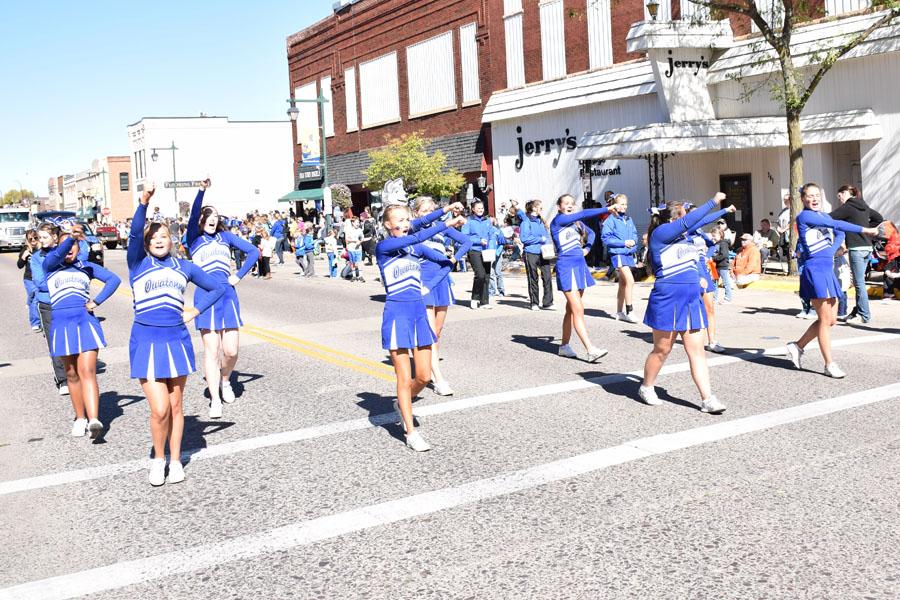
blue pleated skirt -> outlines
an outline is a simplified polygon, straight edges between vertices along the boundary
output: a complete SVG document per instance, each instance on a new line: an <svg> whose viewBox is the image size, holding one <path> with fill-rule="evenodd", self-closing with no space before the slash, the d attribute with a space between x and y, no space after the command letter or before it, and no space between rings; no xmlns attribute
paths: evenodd
<svg viewBox="0 0 900 600"><path fill-rule="evenodd" d="M450 306L455 303L455 297L452 290L452 281L449 275L444 278L433 288L429 292L423 296L423 300L426 306L434 306L441 307Z"/></svg>
<svg viewBox="0 0 900 600"><path fill-rule="evenodd" d="M198 315L195 320L196 330L206 330L217 331L240 328L243 324L240 314L240 305L236 291L233 286L225 284L225 293L209 308ZM201 290L196 290L195 295L195 303L196 305Z"/></svg>
<svg viewBox="0 0 900 600"><path fill-rule="evenodd" d="M99 321L83 307L52 309L49 333L51 356L65 356L76 355L86 351L97 350L107 346Z"/></svg>
<svg viewBox="0 0 900 600"><path fill-rule="evenodd" d="M576 257L573 259L560 258L557 262L556 267L556 277L559 290L565 292L575 290L582 290L595 285L592 275L585 262L583 257Z"/></svg>
<svg viewBox="0 0 900 600"><path fill-rule="evenodd" d="M633 254L610 254L611 263L612 267L617 269L619 268L626 267L635 268L636 265Z"/></svg>
<svg viewBox="0 0 900 600"><path fill-rule="evenodd" d="M671 283L656 281L649 297L644 320L644 324L656 330L663 331L685 331L703 329L707 327L707 314L701 296L698 292L699 285L694 283Z"/></svg>
<svg viewBox="0 0 900 600"><path fill-rule="evenodd" d="M425 301L414 301L406 302L389 300L385 302L381 333L383 349L389 350L405 348L413 348L429 346L438 340L428 321Z"/></svg>
<svg viewBox="0 0 900 600"><path fill-rule="evenodd" d="M196 370L194 352L190 334L184 324L169 326L152 326L134 322L131 333L129 352L132 378L155 380L160 380L188 375Z"/></svg>
<svg viewBox="0 0 900 600"><path fill-rule="evenodd" d="M839 279L834 272L833 260L816 260L806 261L799 278L800 282L800 288L799 292L801 297L808 300L816 299L839 298L843 295Z"/></svg>

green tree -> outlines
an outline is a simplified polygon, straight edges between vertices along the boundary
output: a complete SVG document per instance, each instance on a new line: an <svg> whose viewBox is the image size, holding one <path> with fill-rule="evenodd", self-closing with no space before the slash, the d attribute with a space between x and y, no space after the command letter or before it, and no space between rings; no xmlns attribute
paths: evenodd
<svg viewBox="0 0 900 600"><path fill-rule="evenodd" d="M428 195L438 198L451 196L457 193L465 183L464 177L454 169L446 169L446 157L440 150L428 155L427 148L430 141L422 136L421 131L396 138L387 137L387 146L370 152L369 156L372 162L365 172L366 178L365 187L374 191L381 190L386 182L401 177L407 190L415 189L417 195Z"/></svg>
<svg viewBox="0 0 900 600"><path fill-rule="evenodd" d="M26 204L30 204L32 200L36 197L35 193L29 190L24 190L14 189L6 192L0 200L0 206L20 204L24 198Z"/></svg>
<svg viewBox="0 0 900 600"><path fill-rule="evenodd" d="M803 138L800 119L802 112L820 83L836 62L862 43L880 28L890 25L900 13L900 0L872 0L874 11L884 11L862 31L844 36L829 48L823 44L808 57L797 60L792 45L792 37L797 24L821 15L821 8L815 8L806 0L774 0L768 8L758 5L755 0L690 0L694 4L708 8L716 19L731 14L746 16L756 25L760 33L760 39L753 49L759 58L747 65L747 69L758 69L772 62L776 67L773 77L769 82L771 94L784 108L787 124L791 204L791 228L796 216L803 208L798 189L804 184L803 165ZM792 246L796 246L796 236L792 236ZM795 264L792 260L791 271L795 271Z"/></svg>

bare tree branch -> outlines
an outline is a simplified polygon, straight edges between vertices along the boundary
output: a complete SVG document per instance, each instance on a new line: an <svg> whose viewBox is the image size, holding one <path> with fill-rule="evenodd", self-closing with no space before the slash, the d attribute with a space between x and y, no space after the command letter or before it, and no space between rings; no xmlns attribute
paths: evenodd
<svg viewBox="0 0 900 600"><path fill-rule="evenodd" d="M837 61L866 40L875 30L887 25L900 14L900 7L890 9L879 19L862 32L858 34L849 42L842 47L829 52L810 81L803 95L801 96L800 103L801 108L805 105L825 75Z"/></svg>

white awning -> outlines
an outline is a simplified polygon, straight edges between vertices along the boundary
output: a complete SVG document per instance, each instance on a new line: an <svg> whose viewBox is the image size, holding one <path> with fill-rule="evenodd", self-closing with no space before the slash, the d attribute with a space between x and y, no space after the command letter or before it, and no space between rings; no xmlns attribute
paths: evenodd
<svg viewBox="0 0 900 600"><path fill-rule="evenodd" d="M533 84L520 88L493 93L483 111L482 122L487 123L516 118L558 110L588 105L641 95L655 93L656 85L651 64L646 59L640 60L590 72L573 75L554 81Z"/></svg>
<svg viewBox="0 0 900 600"><path fill-rule="evenodd" d="M650 154L704 152L764 148L787 147L787 127L785 117L758 117L754 118L720 119L695 122L658 123L585 134L579 142L575 155L578 160L622 159L640 157ZM882 136L880 123L871 109L825 113L801 117L804 144L819 144L860 140L878 139Z"/></svg>

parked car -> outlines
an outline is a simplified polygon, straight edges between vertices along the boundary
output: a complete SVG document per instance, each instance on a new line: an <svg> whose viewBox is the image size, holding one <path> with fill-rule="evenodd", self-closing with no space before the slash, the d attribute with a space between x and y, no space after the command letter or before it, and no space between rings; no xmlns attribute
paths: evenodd
<svg viewBox="0 0 900 600"><path fill-rule="evenodd" d="M103 225L97 224L95 228L95 233L100 240L106 247L108 249L112 250L116 248L119 242L117 229L115 225Z"/></svg>
<svg viewBox="0 0 900 600"><path fill-rule="evenodd" d="M102 266L104 263L104 245L95 233L92 226L84 221L76 220L76 213L71 211L45 211L34 214L34 216L38 224L43 221L57 219L68 219L76 222L83 227L85 235L85 239L89 245L89 255L88 260Z"/></svg>

